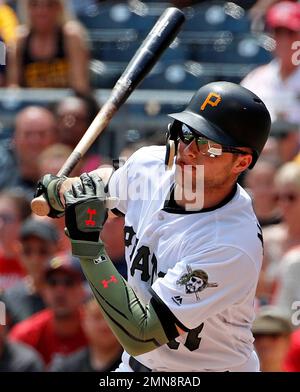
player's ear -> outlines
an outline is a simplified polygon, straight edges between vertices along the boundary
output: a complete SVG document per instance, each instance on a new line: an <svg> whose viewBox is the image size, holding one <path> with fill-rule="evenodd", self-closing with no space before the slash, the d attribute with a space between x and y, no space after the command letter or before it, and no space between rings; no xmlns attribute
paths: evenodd
<svg viewBox="0 0 300 392"><path fill-rule="evenodd" d="M237 174L238 175L245 171L251 164L253 159L252 154L248 153L250 154L244 155L238 155L237 159L235 159L233 169L233 173Z"/></svg>

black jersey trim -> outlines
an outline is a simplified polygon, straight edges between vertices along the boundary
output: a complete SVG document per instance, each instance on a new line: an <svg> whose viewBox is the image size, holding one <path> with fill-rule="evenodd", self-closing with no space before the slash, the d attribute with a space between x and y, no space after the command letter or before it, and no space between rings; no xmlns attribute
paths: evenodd
<svg viewBox="0 0 300 392"><path fill-rule="evenodd" d="M209 208L204 208L200 210L187 210L177 204L174 198L174 190L175 186L173 184L170 190L170 196L165 202L164 206L162 210L166 212L177 214L192 214L210 212L218 209L222 207L231 201L235 195L237 191L237 185L236 183L232 190L221 202L214 206Z"/></svg>
<svg viewBox="0 0 300 392"><path fill-rule="evenodd" d="M175 316L168 307L155 292L151 287L149 290L152 297L150 303L153 307L160 321L166 335L169 341L174 339L179 336L179 332L176 328L176 325L185 332L191 331L181 323Z"/></svg>
<svg viewBox="0 0 300 392"><path fill-rule="evenodd" d="M116 208L115 208L111 210L112 213L118 217L124 217L125 215L125 214L121 212L121 211Z"/></svg>

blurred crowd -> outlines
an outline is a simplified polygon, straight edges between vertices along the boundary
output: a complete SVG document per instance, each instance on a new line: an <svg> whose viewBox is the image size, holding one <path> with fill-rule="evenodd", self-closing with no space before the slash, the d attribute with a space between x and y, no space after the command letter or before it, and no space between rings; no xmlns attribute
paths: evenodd
<svg viewBox="0 0 300 392"><path fill-rule="evenodd" d="M30 105L21 109L15 117L13 132L9 141L0 139L0 299L5 305L5 315L0 315L0 371L111 371L119 364L122 349L106 324L80 269L79 261L71 256L69 243L64 235L64 218L54 219L32 216L30 206L38 178L47 173L56 174L93 120L99 109L90 80L89 64L91 57L87 28L76 18L89 6L100 7L105 1L49 0L20 0L16 1L0 1L0 37L6 48L6 62L0 61L0 86L6 89L47 88L68 89L69 95L49 106ZM264 244L264 260L256 297L256 318L253 325L254 344L260 359L262 371L300 371L300 112L299 108L300 80L300 22L300 2L291 1L260 0L256 1L235 1L240 6L244 6L255 27L263 21L264 29L273 39L275 43L272 62L255 67L240 82L264 100L272 115L271 135L256 167L239 180L253 198L253 205L262 229ZM126 265L124 257L123 217L109 217L102 236L109 254L119 271L126 277ZM75 176L111 162L111 155L100 155L96 148L91 148L82 161L70 175ZM137 139L125 146L120 155L125 160L142 145L164 142L164 134L155 134L144 139ZM205 2L180 0L168 3L184 9Z"/></svg>

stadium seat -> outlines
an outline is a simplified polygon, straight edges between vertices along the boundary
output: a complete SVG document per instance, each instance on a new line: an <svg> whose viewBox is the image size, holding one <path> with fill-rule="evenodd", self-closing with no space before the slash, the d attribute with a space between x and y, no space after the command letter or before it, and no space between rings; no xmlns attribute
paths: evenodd
<svg viewBox="0 0 300 392"><path fill-rule="evenodd" d="M139 46L139 44L135 42L125 41L111 41L109 42L93 43L93 47L98 48L93 50L93 58L103 61L108 62L123 62L128 63L133 56L136 52Z"/></svg>
<svg viewBox="0 0 300 392"><path fill-rule="evenodd" d="M220 30L229 31L236 33L245 33L250 31L250 21L247 14L243 8L231 2L215 2L211 1L201 5L196 5L192 7L188 7L186 11L187 21L184 27L184 31L222 31Z"/></svg>
<svg viewBox="0 0 300 392"><path fill-rule="evenodd" d="M187 71L183 63L169 62L160 62L153 70L145 79L140 86L141 89L152 89L175 90L195 90L199 85L205 84L206 80L202 80L196 77Z"/></svg>
<svg viewBox="0 0 300 392"><path fill-rule="evenodd" d="M89 30L96 29L137 29L141 37L145 36L151 29L160 15L149 13L147 5L144 3L144 9L137 10L131 9L129 5L125 3L107 3L109 4L104 4L87 8L83 14L79 15L79 19Z"/></svg>
<svg viewBox="0 0 300 392"><path fill-rule="evenodd" d="M112 89L124 70L126 65L123 63L108 62L106 63L93 59L90 64L90 75L91 83L93 88L108 89Z"/></svg>
<svg viewBox="0 0 300 392"><path fill-rule="evenodd" d="M179 39L175 39L175 41L170 46L168 49L166 49L161 58L161 61L167 61L165 62L172 61L183 62L190 59L191 55L190 51L190 47L181 42Z"/></svg>
<svg viewBox="0 0 300 392"><path fill-rule="evenodd" d="M246 36L230 40L224 39L218 39L212 44L193 46L192 52L193 54L192 58L197 61L202 62L231 63L252 64L256 64L258 65L268 63L272 58L272 54L271 50L265 48L255 37L249 36Z"/></svg>
<svg viewBox="0 0 300 392"><path fill-rule="evenodd" d="M88 7L85 12L79 15L79 20L89 29L100 29L104 28L111 29L116 29L126 27L128 27L128 24L131 17L131 12L126 4L118 4L114 5L108 4L109 5L99 4L98 6Z"/></svg>

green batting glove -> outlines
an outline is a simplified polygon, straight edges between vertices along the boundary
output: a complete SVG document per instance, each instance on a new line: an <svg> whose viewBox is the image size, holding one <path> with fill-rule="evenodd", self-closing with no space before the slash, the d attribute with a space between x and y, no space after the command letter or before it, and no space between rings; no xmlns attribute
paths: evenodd
<svg viewBox="0 0 300 392"><path fill-rule="evenodd" d="M64 215L65 211L65 208L60 199L59 192L62 183L68 178L64 176L58 177L50 174L46 174L39 180L37 185L37 189L35 193L35 197L43 195L46 199L50 208L50 212L49 212L48 216L54 218L58 218Z"/></svg>
<svg viewBox="0 0 300 392"><path fill-rule="evenodd" d="M66 206L65 222L66 226L66 233L71 240L73 255L80 257L97 258L103 245L102 241L99 238L100 233L107 218L106 200L107 196L104 184L101 178L96 174L87 174L85 173L80 176L80 181L72 185L72 189L65 192L64 195Z"/></svg>

